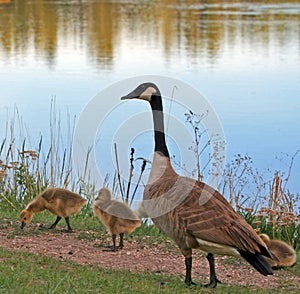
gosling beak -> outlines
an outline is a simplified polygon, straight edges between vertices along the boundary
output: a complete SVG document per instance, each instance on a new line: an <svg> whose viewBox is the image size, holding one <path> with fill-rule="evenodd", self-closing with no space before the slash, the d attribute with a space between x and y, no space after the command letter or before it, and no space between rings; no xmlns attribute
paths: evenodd
<svg viewBox="0 0 300 294"><path fill-rule="evenodd" d="M26 225L26 224L27 223L23 222L22 221L20 229L21 227L22 231Z"/></svg>

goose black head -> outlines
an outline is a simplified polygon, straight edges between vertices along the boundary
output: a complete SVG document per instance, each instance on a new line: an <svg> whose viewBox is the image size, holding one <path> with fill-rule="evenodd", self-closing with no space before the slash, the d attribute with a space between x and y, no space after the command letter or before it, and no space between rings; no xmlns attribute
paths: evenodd
<svg viewBox="0 0 300 294"><path fill-rule="evenodd" d="M149 102L153 101L154 98L155 100L155 97L159 97L161 96L160 92L158 88L155 84L148 82L140 85L134 90L125 96L121 97L121 100L132 99L140 99L145 100Z"/></svg>
<svg viewBox="0 0 300 294"><path fill-rule="evenodd" d="M140 85L134 90L125 96L122 97L121 100L130 99L135 99L133 98L145 100L149 102L152 110L154 126L155 151L159 152L165 156L169 158L169 153L166 144L165 139L164 126L163 109L161 93L156 85L148 82L149 83L144 83Z"/></svg>

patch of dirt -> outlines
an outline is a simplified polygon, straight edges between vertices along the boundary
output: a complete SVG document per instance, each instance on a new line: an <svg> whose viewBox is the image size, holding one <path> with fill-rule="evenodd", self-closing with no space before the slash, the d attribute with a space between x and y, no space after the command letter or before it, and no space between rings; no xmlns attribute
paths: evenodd
<svg viewBox="0 0 300 294"><path fill-rule="evenodd" d="M92 264L104 268L120 270L127 270L131 272L152 272L177 276L184 280L185 270L184 259L179 250L170 240L165 243L152 242L151 245L149 241L142 242L127 236L124 244L124 248L115 252L102 251L106 246L110 244L111 238L108 234L101 236L101 240L93 238L100 232L75 231L71 233L65 233L57 230L53 231L45 231L35 234L28 234L20 233L19 229L7 226L0 229L0 246L15 251L24 251L36 254L41 254L61 260L66 260L83 265ZM216 270L218 279L227 284L250 286L257 288L276 288L284 286L279 281L284 279L289 281L288 285L295 285L295 290L300 283L300 278L285 270L278 271L272 276L264 277L253 269L248 263L243 260L234 259L225 257L216 257ZM194 251L193 266L193 278L195 282L204 281L208 281L209 277L209 267L205 256L198 251ZM35 228L37 230L37 224L32 224L25 230L30 231Z"/></svg>

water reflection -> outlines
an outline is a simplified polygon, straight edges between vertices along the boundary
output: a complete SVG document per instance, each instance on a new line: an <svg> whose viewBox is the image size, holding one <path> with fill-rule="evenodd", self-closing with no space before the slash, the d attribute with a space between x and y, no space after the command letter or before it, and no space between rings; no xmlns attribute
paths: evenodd
<svg viewBox="0 0 300 294"><path fill-rule="evenodd" d="M85 105L100 89L117 80L135 75L158 74L179 78L192 84L211 101L221 118L228 142L229 158L238 153L250 153L263 168L269 169L274 161L274 156L284 152L292 155L300 147L299 137L300 127L297 123L300 109L299 101L300 87L300 5L299 0L238 1L154 0L101 0L0 0L0 78L2 87L0 93L0 124L5 125L5 118L14 117L14 104L19 108L33 142L42 133L46 138L48 130L48 106L52 96L57 97L58 109L67 107L72 114L79 115Z"/></svg>
<svg viewBox="0 0 300 294"><path fill-rule="evenodd" d="M296 1L251 1L201 1L172 1L168 0L158 1L53 1L39 0L25 1L21 0L9 1L2 1L0 3L0 47L2 58L6 59L15 58L21 62L29 52L37 58L41 58L46 61L50 67L54 67L59 49L71 47L75 50L84 51L88 58L102 67L110 68L114 65L115 57L119 52L121 44L131 47L147 44L148 50L155 52L156 47L162 48L166 58L179 53L187 56L196 63L198 58L206 58L212 63L216 62L220 53L224 51L224 46L233 46L237 41L259 47L267 48L270 42L276 42L277 46L287 47L293 43L299 47L300 25L300 3Z"/></svg>

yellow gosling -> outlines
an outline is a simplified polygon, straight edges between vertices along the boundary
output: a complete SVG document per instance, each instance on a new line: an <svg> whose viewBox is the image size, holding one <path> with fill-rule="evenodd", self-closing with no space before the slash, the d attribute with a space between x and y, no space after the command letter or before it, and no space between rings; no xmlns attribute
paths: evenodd
<svg viewBox="0 0 300 294"><path fill-rule="evenodd" d="M113 244L109 249L114 251L119 248L122 249L124 245L123 240L124 233L130 233L134 231L138 227L141 225L140 219L138 217L125 203L116 200L112 200L112 194L109 188L103 188L99 190L98 196L96 199L93 208L94 214L98 216L100 220L105 226L109 232L112 236L112 240ZM120 238L119 247L116 246L116 235L119 234Z"/></svg>
<svg viewBox="0 0 300 294"><path fill-rule="evenodd" d="M264 234L259 235L261 238L266 244L268 248L271 252L273 256L276 256L278 260L273 260L269 258L266 258L267 262L271 265L273 269L277 269L285 267L291 267L295 265L296 263L296 253L294 249L284 241L276 239L270 239L268 235Z"/></svg>
<svg viewBox="0 0 300 294"><path fill-rule="evenodd" d="M148 215L144 206L144 204L145 203L141 202L138 207L138 208L135 212L136 214L140 219L147 218L150 216Z"/></svg>
<svg viewBox="0 0 300 294"><path fill-rule="evenodd" d="M49 188L40 194L32 201L28 204L24 210L20 213L21 229L23 229L31 220L34 213L40 212L44 210L47 210L57 216L56 221L48 228L53 230L56 226L62 217L66 220L68 231L72 231L69 220L69 216L76 213L80 211L81 207L86 203L86 199L85 199L78 194L73 192L66 189L58 188Z"/></svg>

